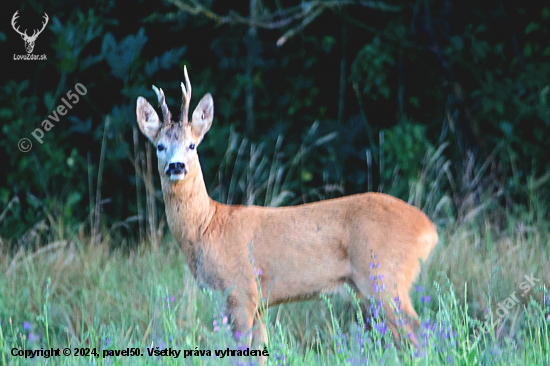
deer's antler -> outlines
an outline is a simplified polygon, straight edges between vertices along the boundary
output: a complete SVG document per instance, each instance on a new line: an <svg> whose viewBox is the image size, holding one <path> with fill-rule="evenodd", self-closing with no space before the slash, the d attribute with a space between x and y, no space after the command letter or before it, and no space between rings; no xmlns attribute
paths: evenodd
<svg viewBox="0 0 550 366"><path fill-rule="evenodd" d="M12 19L11 24L14 30L22 36L25 40L30 41L34 41L38 36L45 28L49 20L48 14L44 13L43 18L44 16L45 20L42 25L42 29L38 30L34 30L33 34L30 36L27 35L26 30L23 32L19 31L19 27L17 26L16 25L16 20L19 16L17 10L13 15Z"/></svg>
<svg viewBox="0 0 550 366"><path fill-rule="evenodd" d="M163 115L163 122L166 123L170 123L171 119L171 114L166 104L165 97L162 89L158 89L157 87L153 85L152 87L156 94L158 99L159 104L161 108Z"/></svg>
<svg viewBox="0 0 550 366"><path fill-rule="evenodd" d="M22 36L26 38L29 36L26 34L26 30L23 32L19 31L19 27L16 28L16 19L19 17L18 12L19 11L16 11L13 16L11 22L11 24L14 30Z"/></svg>
<svg viewBox="0 0 550 366"><path fill-rule="evenodd" d="M49 20L49 18L47 14L45 12L44 15L45 20L43 23L42 28L40 31L36 30L34 30L33 35L29 38L33 39L36 39L40 33L44 30Z"/></svg>
<svg viewBox="0 0 550 366"><path fill-rule="evenodd" d="M188 116L190 103L192 92L191 84L189 79L187 69L185 65L184 68L184 72L186 85L184 86L183 82L181 83L182 93L183 93L181 109L180 117L180 121L184 121L184 117L188 120Z"/></svg>

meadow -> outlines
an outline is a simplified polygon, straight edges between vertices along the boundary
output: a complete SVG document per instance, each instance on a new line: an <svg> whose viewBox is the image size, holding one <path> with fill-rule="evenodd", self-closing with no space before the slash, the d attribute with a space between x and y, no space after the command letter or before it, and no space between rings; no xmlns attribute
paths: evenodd
<svg viewBox="0 0 550 366"><path fill-rule="evenodd" d="M268 365L550 365L549 223L545 218L546 209L538 199L538 190L549 178L529 178L520 186L529 203L520 207L507 206L498 187L489 181L480 184L480 178L486 176L489 163L470 161L460 176L454 174L443 154L446 144L427 152L415 180L409 181L409 202L421 208L437 224L440 240L411 292L415 308L422 319L419 333L420 349L413 348L404 342L396 348L377 300L362 305L351 290L331 296L321 295L319 300L281 305L270 309L264 315L269 334ZM67 226L61 217L48 217L44 228L36 226L19 240L29 242L46 240L34 249L1 252L0 341L2 365L150 365L248 365L257 363L256 357L227 355L227 350L239 350L229 331L227 317L223 314L225 294L199 289L188 269L185 258L164 226L163 216L155 214L156 195L150 168L138 172L143 178L147 204L143 211L146 224L141 241L130 245L119 231L119 227L131 227L135 222L124 222L115 227L104 227L100 219L101 213L90 202L90 220L77 227ZM275 154L265 157L262 148L237 139L231 143L219 169L220 182L210 193L225 203L241 196L243 202L262 196L266 205L280 205L290 193L286 188L287 180L316 146L330 142L331 136L325 136L300 147L294 159L284 164ZM17 355L51 349L70 349L70 355L28 358ZM335 192L326 185L310 194L319 198L330 198ZM140 352L141 356L115 355L116 351ZM457 187L461 187L461 200L457 201ZM392 183L383 190L392 193ZM395 316L400 317L398 301ZM171 348L165 356L159 352Z"/></svg>

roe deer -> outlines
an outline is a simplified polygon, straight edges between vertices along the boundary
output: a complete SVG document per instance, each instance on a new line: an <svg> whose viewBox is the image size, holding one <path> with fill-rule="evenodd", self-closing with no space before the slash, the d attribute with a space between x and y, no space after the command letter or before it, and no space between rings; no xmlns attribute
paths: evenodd
<svg viewBox="0 0 550 366"><path fill-rule="evenodd" d="M373 273L383 274L386 287L383 304L395 339L399 335L394 315L393 299L399 295L403 312L410 321L403 324L406 335L418 326L417 316L409 296L409 290L420 269L420 259L425 261L436 244L438 237L434 225L422 211L398 199L382 193L367 193L295 206L278 208L221 204L211 199L207 193L196 149L212 125L214 109L212 94L204 94L188 122L188 115L191 96L191 84L185 67L186 86L181 82L183 97L179 122L172 122L163 91L153 86L163 115L162 122L152 106L142 96L137 99L137 121L141 131L157 148L158 165L169 228L186 256L191 272L199 284L220 291L230 290L227 300L227 312L233 321L233 332L238 337L252 330L252 338L267 344L267 332L258 312L259 296L254 267L260 270L259 278L262 289L269 289L269 305L313 298L321 293L330 292L347 283L364 297L377 295L370 277ZM371 253L377 254L378 269L370 267ZM254 260L254 266L249 259L251 249ZM414 335L411 340L417 345Z"/></svg>

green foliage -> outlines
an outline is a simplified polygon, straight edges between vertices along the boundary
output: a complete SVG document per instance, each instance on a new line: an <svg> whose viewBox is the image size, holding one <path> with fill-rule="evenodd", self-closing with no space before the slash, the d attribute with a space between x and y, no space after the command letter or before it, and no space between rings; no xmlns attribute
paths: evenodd
<svg viewBox="0 0 550 366"><path fill-rule="evenodd" d="M141 51L147 40L144 29L142 27L135 36L131 35L127 36L119 43L116 42L113 35L109 32L104 35L102 46L102 53L104 53L108 64L111 69L112 75L119 79L123 79L128 76L129 71L132 64Z"/></svg>
<svg viewBox="0 0 550 366"><path fill-rule="evenodd" d="M415 124L409 121L402 121L402 122L384 131L384 145L381 147L385 158L384 163L384 169L380 173L382 182L391 185L391 193L402 198L409 189L409 183L416 180L416 176L422 168L422 160L418 158L425 156L427 152L434 148L430 142L426 139L427 131L427 127L420 124ZM397 175L409 180L405 180L400 184L397 183Z"/></svg>
<svg viewBox="0 0 550 366"><path fill-rule="evenodd" d="M75 12L76 17L63 24L58 17L53 16L51 29L56 37L56 41L52 44L52 48L56 51L57 61L56 66L60 74L68 74L74 72L78 67L81 71L86 69L94 63L98 61L90 56L84 60L81 59L81 54L87 45L103 33L103 22L96 16L91 8L86 16L80 11ZM52 109L53 105L46 105Z"/></svg>
<svg viewBox="0 0 550 366"><path fill-rule="evenodd" d="M386 99L390 97L390 87L387 82L387 77L391 68L395 63L392 53L384 46L379 38L375 37L370 44L366 44L358 53L351 67L351 76L352 82L361 85L363 94L375 100L380 96Z"/></svg>

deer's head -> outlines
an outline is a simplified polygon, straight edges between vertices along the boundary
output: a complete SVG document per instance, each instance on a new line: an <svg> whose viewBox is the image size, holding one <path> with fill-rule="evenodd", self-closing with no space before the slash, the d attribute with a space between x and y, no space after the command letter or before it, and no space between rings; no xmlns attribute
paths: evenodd
<svg viewBox="0 0 550 366"><path fill-rule="evenodd" d="M25 46L27 53L31 54L34 48L35 42L38 36L45 28L48 22L49 18L45 12L44 14L44 21L40 30L35 29L32 35L30 36L27 35L26 30L23 32L19 31L19 27L16 24L16 20L18 17L18 10L13 15L11 23L14 30L19 34L20 34L25 43Z"/></svg>
<svg viewBox="0 0 550 366"><path fill-rule="evenodd" d="M191 96L191 86L186 67L184 71L186 84L181 83L183 95L180 117L178 122L172 122L171 115L166 103L163 91L153 86L163 115L162 122L152 106L142 97L138 97L136 110L138 126L143 134L153 143L157 151L159 173L162 179L170 179L174 183L185 178L189 171L195 164L199 164L197 152L197 147L212 124L214 110L212 97L209 93L203 96L192 115L191 121L188 120L189 107Z"/></svg>

